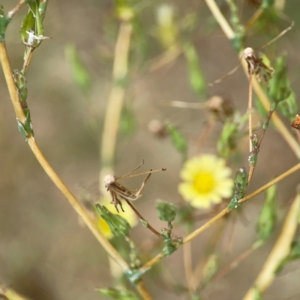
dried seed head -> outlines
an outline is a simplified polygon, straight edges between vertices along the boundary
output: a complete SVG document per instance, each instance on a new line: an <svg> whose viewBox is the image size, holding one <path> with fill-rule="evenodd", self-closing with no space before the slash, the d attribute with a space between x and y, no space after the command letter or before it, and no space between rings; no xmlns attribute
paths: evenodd
<svg viewBox="0 0 300 300"><path fill-rule="evenodd" d="M224 118L232 116L234 112L234 108L231 99L222 97L220 96L212 96L206 103L206 107L210 112L214 114L217 119L224 119Z"/></svg>
<svg viewBox="0 0 300 300"><path fill-rule="evenodd" d="M160 138L161 138L165 137L168 133L167 127L165 123L159 120L155 119L154 119L150 121L148 125L148 129L151 133Z"/></svg>
<svg viewBox="0 0 300 300"><path fill-rule="evenodd" d="M107 187L111 184L115 182L115 177L112 175L106 175L103 180L105 185L105 187Z"/></svg>

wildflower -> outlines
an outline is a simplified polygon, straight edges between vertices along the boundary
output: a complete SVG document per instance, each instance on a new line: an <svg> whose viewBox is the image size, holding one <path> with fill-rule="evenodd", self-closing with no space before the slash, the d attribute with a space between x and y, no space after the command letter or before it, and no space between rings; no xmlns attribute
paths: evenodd
<svg viewBox="0 0 300 300"><path fill-rule="evenodd" d="M136 223L138 222L137 218L135 214L125 201L123 201L122 204L124 211L120 215L127 220L131 227L133 227L138 224ZM103 235L109 239L113 237L113 234L110 229L109 226L105 220L97 214L97 219L96 224L98 228ZM105 206L109 211L115 214L116 212L115 208L111 203L110 204L111 200L109 196L104 198L99 201L100 204Z"/></svg>
<svg viewBox="0 0 300 300"><path fill-rule="evenodd" d="M204 154L199 156L192 158L185 163L181 173L181 177L185 182L180 183L178 188L179 192L185 200L191 202L192 207L201 208L207 208L214 204L220 203L224 197L231 197L233 185L233 180L229 177L231 173L231 169L225 166L225 159L219 158L212 154Z"/></svg>

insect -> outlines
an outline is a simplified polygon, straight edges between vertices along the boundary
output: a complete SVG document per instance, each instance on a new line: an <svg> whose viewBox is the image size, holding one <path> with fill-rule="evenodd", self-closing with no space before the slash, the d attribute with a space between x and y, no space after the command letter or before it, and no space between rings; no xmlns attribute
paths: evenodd
<svg viewBox="0 0 300 300"><path fill-rule="evenodd" d="M296 128L294 129L300 130L300 116L297 114L294 121L292 122L291 127Z"/></svg>
<svg viewBox="0 0 300 300"><path fill-rule="evenodd" d="M120 206L122 211L124 211L121 200L125 200L127 202L136 200L142 196L141 192L149 179L152 173L163 171L167 170L164 168L156 170L150 170L150 171L132 175L131 174L138 169L144 164L144 161L135 168L129 172L119 177L112 175L106 175L104 178L104 182L105 186L110 193L112 198L111 204L115 204L114 205L118 213L118 205ZM130 189L122 185L117 181L121 179L131 178L137 176L144 175L147 174L147 177L143 181L139 189L135 190L134 189Z"/></svg>
<svg viewBox="0 0 300 300"><path fill-rule="evenodd" d="M34 31L32 30L28 31L25 32L28 34L28 37L26 45L29 47L30 47L34 46L35 42L35 41L39 41L47 39L50 39L50 37L48 37L41 35L38 36L34 35Z"/></svg>

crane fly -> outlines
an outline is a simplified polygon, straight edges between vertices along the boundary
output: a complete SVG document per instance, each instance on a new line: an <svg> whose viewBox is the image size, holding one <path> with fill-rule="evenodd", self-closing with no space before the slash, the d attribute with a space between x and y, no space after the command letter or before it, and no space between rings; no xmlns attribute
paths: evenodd
<svg viewBox="0 0 300 300"><path fill-rule="evenodd" d="M144 161L135 168L129 172L121 176L117 177L113 175L106 175L104 178L104 183L106 188L110 193L112 201L111 202L115 207L119 214L118 205L119 205L124 213L121 200L125 200L128 204L129 201L135 201L143 195L141 193L145 185L149 179L152 173L158 172L167 170L165 168L154 170L149 170L151 171L130 175L135 171L141 167L144 163ZM122 185L117 180L122 179L130 178L143 175L147 175L143 181L139 189L130 189Z"/></svg>

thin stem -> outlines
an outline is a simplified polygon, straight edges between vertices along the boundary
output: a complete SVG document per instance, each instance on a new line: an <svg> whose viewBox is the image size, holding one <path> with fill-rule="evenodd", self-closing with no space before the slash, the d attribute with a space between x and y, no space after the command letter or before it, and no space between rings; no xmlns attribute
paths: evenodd
<svg viewBox="0 0 300 300"><path fill-rule="evenodd" d="M217 280L223 277L229 273L230 271L234 269L244 260L257 249L264 244L262 243L254 243L251 247L247 249L238 256L228 265L221 270L215 275L214 280Z"/></svg>
<svg viewBox="0 0 300 300"><path fill-rule="evenodd" d="M10 11L9 11L7 15L8 17L8 18L12 19L15 14L26 2L26 0L20 0L18 4Z"/></svg>
<svg viewBox="0 0 300 300"><path fill-rule="evenodd" d="M258 189L252 193L246 196L238 201L239 204L243 203L247 201L253 197L259 194L270 187L271 186L277 183L300 169L300 163L299 163L293 167L276 178L272 180L268 183L262 187Z"/></svg>
<svg viewBox="0 0 300 300"><path fill-rule="evenodd" d="M205 251L206 255L207 256L203 258L205 259L200 259L195 268L193 274L192 279L195 285L195 290L203 280L203 269L207 262L210 256L215 250L221 237L222 237L223 232L226 228L226 224L227 224L225 219L222 219L214 229L214 231L212 234ZM204 287L203 283L201 287Z"/></svg>
<svg viewBox="0 0 300 300"><path fill-rule="evenodd" d="M157 70L170 63L176 59L182 52L182 48L175 44L175 45L169 48L164 52L157 57L153 58L150 62L149 71L152 72Z"/></svg>
<svg viewBox="0 0 300 300"><path fill-rule="evenodd" d="M217 221L223 217L224 216L232 210L227 207L224 209L214 217L210 219L210 220L200 227L186 237L184 238L183 243L184 244L191 241L192 240L201 233L205 231L207 229Z"/></svg>
<svg viewBox="0 0 300 300"><path fill-rule="evenodd" d="M259 8L250 19L247 23L246 22L245 29L246 31L250 29L257 20L262 14L263 12L261 8Z"/></svg>
<svg viewBox="0 0 300 300"><path fill-rule="evenodd" d="M261 144L263 140L265 134L268 127L266 124L269 124L270 121L272 116L273 115L275 110L277 106L277 104L276 104L273 110L270 110L267 115L266 119L265 119L263 128L260 134L259 135L259 139L256 147L258 148L253 150L258 152L261 146ZM249 169L248 182L248 186L251 181L255 170L256 164L251 164Z"/></svg>
<svg viewBox="0 0 300 300"><path fill-rule="evenodd" d="M13 289L0 286L0 298L1 300L3 296L3 300L30 300L30 299L22 295L21 295L15 291Z"/></svg>
<svg viewBox="0 0 300 300"><path fill-rule="evenodd" d="M24 74L27 72L28 68L32 58L33 52L35 48L31 47L27 47L25 51L23 67L22 72L23 70Z"/></svg>
<svg viewBox="0 0 300 300"><path fill-rule="evenodd" d="M103 167L100 171L99 178L100 190L105 196L106 192L104 185L102 184L104 176L108 174L113 174L113 164L115 153L116 143L119 126L119 122L124 101L125 92L125 88L124 86L126 77L128 73L128 60L132 31L132 23L124 21L121 22L118 36L115 48L115 56L113 70L113 86L110 92L107 105L102 136L101 157L101 163Z"/></svg>
<svg viewBox="0 0 300 300"><path fill-rule="evenodd" d="M191 243L187 244L186 243L183 247L183 260L185 275L190 297L192 297L196 290L195 283L193 276L193 272L192 265L193 267L192 260L192 254Z"/></svg>
<svg viewBox="0 0 300 300"><path fill-rule="evenodd" d="M250 65L250 69L249 67L250 72L249 77L249 90L248 107L248 112L249 130L249 152L251 153L253 149L252 140L251 142L252 130L252 86L253 70L251 64Z"/></svg>
<svg viewBox="0 0 300 300"><path fill-rule="evenodd" d="M219 24L221 28L222 29L229 40L233 39L235 36L235 34L231 27L219 9L217 5L214 0L205 0L207 5L211 11L214 17Z"/></svg>
<svg viewBox="0 0 300 300"><path fill-rule="evenodd" d="M124 271L128 270L129 268L127 264L119 254L102 234L98 230L95 224L91 219L79 202L74 196L55 172L50 165L43 155L34 138L32 136L28 138L28 143L33 153L47 174L60 191L62 192L74 209L83 220L87 226L91 231L104 248L113 259L117 261ZM23 123L26 118L22 109L10 66L6 48L5 43L0 43L0 59L2 67L12 102L17 118Z"/></svg>
<svg viewBox="0 0 300 300"><path fill-rule="evenodd" d="M255 290L257 290L260 294L266 290L274 280L276 276L276 271L282 260L287 257L291 250L291 245L293 241L295 234L297 230L299 220L300 200L300 193L298 193L294 200L292 205L287 215L279 237L276 242L263 267L254 284L252 288L249 289L243 300L252 300L257 299L255 296Z"/></svg>
<svg viewBox="0 0 300 300"><path fill-rule="evenodd" d="M289 131L276 113L274 113L272 120L275 126L279 132L286 141L296 156L300 159L300 147ZM216 4L214 0L205 0L213 15L225 34L230 41L236 36L234 32L224 17ZM269 112L270 102L268 98L265 94L257 81L255 77L252 78L253 84L253 88L264 107ZM248 71L248 67L246 61L242 60L242 65L244 69L247 76L249 76ZM242 50L239 56L243 55Z"/></svg>
<svg viewBox="0 0 300 300"><path fill-rule="evenodd" d="M141 281L136 285L135 286L136 290L138 291L141 296L142 296L143 300L151 300L153 299L145 287L143 282Z"/></svg>
<svg viewBox="0 0 300 300"><path fill-rule="evenodd" d="M26 118L24 114L23 109L20 103L18 93L13 79L13 75L10 66L9 60L5 43L0 43L0 59L5 78L9 92L15 113L20 122L23 123L25 122Z"/></svg>
<svg viewBox="0 0 300 300"><path fill-rule="evenodd" d="M131 208L139 218L139 219L144 221L145 223L147 228L160 238L162 237L160 233L153 228L139 212L133 205L129 200L125 199L124 199Z"/></svg>
<svg viewBox="0 0 300 300"><path fill-rule="evenodd" d="M213 117L210 117L207 121L205 125L205 127L198 141L197 145L196 154L198 154L205 143L212 129L215 122Z"/></svg>
<svg viewBox="0 0 300 300"><path fill-rule="evenodd" d="M267 189L271 186L277 183L298 170L300 170L300 163L299 163L293 167L279 176L260 188L252 193L246 196L238 201L239 204L243 203L249 200L255 196L261 193ZM231 209L227 207L219 213L214 217L200 227L190 234L183 240L183 244L189 242L197 236L199 235L220 219L230 212L232 210ZM152 266L158 262L163 258L163 255L160 253L152 259L145 264L142 268L148 268Z"/></svg>

